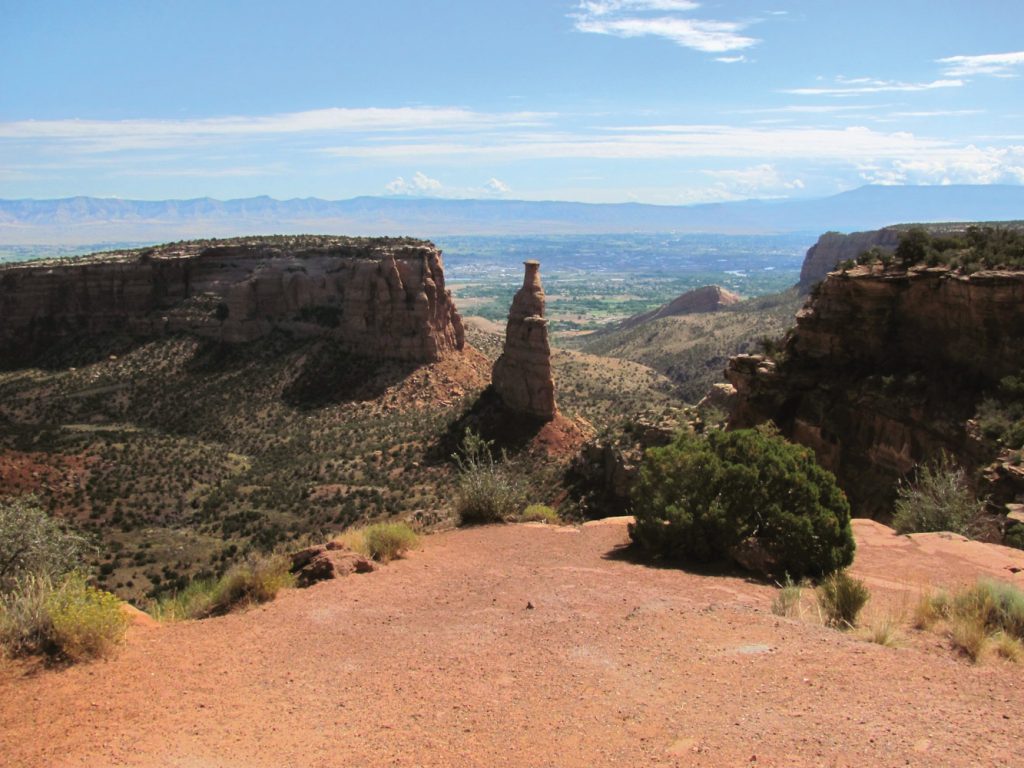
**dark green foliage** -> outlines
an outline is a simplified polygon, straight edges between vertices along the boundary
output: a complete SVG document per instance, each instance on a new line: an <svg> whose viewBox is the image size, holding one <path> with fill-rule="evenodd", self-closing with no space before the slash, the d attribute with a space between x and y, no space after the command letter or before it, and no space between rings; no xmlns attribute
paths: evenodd
<svg viewBox="0 0 1024 768"><path fill-rule="evenodd" d="M788 443L782 437L760 430L715 431L702 438L683 434L671 445L647 451L632 499L636 523L629 529L634 542L659 555L702 562L725 560L741 542L754 538L774 562L773 571L798 577L828 574L851 563L854 550L848 502L831 474L819 466L808 449Z"/></svg>
<svg viewBox="0 0 1024 768"><path fill-rule="evenodd" d="M1007 376L1002 379L998 389L992 397L985 398L978 407L976 419L980 429L985 436L1012 450L1024 449L1024 374L1017 376Z"/></svg>
<svg viewBox="0 0 1024 768"><path fill-rule="evenodd" d="M903 268L920 265L933 266L945 265L969 273L982 269L1024 269L1024 228L1017 226L1011 227L971 226L962 232L942 233L930 233L922 227L913 227L902 233L894 256L875 248L860 255L856 261L861 264L872 264L880 261L887 269L895 258Z"/></svg>

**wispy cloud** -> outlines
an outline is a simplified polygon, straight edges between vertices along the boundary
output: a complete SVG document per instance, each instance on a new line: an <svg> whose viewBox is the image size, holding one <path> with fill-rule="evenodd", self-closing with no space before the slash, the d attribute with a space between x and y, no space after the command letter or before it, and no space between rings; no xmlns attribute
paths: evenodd
<svg viewBox="0 0 1024 768"><path fill-rule="evenodd" d="M726 21L698 18L688 15L699 7L698 3L685 0L583 0L572 17L577 30L581 32L631 38L652 36L666 39L682 47L709 53L724 53L745 49L757 43L758 39L741 34L749 24L742 21Z"/></svg>
<svg viewBox="0 0 1024 768"><path fill-rule="evenodd" d="M1021 68L1024 68L1024 51L1006 53L977 55L960 55L937 59L938 63L945 65L945 74L950 77L969 77L981 75L986 75L1005 78L1018 76Z"/></svg>
<svg viewBox="0 0 1024 768"><path fill-rule="evenodd" d="M870 78L851 78L837 77L836 85L828 86L784 89L780 92L795 95L826 95L843 96L847 95L898 92L917 92L944 88L961 87L966 83L959 79L940 79L928 82L912 83L890 80L885 80Z"/></svg>
<svg viewBox="0 0 1024 768"><path fill-rule="evenodd" d="M541 124L552 115L525 112L509 113L488 113L453 107L402 107L398 108L336 108L263 116L237 116L174 120L139 119L125 120L87 120L73 119L16 121L0 123L0 139L72 141L89 145L96 151L154 148L176 146L209 139L269 135L325 134L368 132L382 133L427 130L477 130L491 126L535 126Z"/></svg>

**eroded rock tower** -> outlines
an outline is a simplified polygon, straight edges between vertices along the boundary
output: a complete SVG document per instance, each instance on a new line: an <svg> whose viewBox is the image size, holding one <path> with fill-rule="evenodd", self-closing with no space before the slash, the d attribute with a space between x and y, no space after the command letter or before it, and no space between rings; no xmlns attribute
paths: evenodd
<svg viewBox="0 0 1024 768"><path fill-rule="evenodd" d="M492 380L494 390L509 409L544 420L552 420L557 412L551 366L551 356L546 320L544 316L545 298L539 275L539 261L524 261L525 271L523 286L516 293L510 309L503 352L493 367Z"/></svg>

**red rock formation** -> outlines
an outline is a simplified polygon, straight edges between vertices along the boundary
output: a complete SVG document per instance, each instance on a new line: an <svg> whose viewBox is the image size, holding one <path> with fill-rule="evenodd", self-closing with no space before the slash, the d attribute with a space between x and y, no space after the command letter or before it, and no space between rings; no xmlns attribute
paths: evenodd
<svg viewBox="0 0 1024 768"><path fill-rule="evenodd" d="M553 419L557 412L551 368L551 356L547 330L547 322L544 318L545 298L539 275L539 261L526 261L523 285L515 295L510 309L503 352L493 367L492 380L495 391L509 409L545 420Z"/></svg>
<svg viewBox="0 0 1024 768"><path fill-rule="evenodd" d="M771 419L792 439L812 447L822 465L835 472L859 515L885 514L890 508L896 484L920 463L934 458L942 451L954 454L963 465L977 468L991 459L990 451L976 439L968 425L981 398L1003 377L1024 371L1024 272L986 271L967 276L939 268L884 272L859 266L844 274L832 273L797 317L797 326L776 362L759 355L741 355L730 360L726 375L737 391L731 426L747 426Z"/></svg>
<svg viewBox="0 0 1024 768"><path fill-rule="evenodd" d="M434 361L464 346L462 321L446 288L440 251L428 242L404 239L361 239L330 237L290 237L180 243L133 251L97 254L79 259L22 263L0 267L0 360L28 356L61 339L123 331L143 339L173 332L185 332L229 342L251 342L279 328L300 337L319 336L331 338L355 353L414 361Z"/></svg>

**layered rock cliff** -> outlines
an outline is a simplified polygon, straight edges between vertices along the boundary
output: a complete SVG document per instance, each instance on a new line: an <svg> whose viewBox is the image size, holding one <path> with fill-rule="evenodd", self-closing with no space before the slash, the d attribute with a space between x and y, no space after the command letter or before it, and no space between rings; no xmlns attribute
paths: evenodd
<svg viewBox="0 0 1024 768"><path fill-rule="evenodd" d="M731 419L732 426L747 426L770 419L790 438L813 447L821 463L835 472L859 514L874 515L889 511L898 479L945 450L973 469L991 459L992 447L984 445L970 423L979 401L1003 377L1024 371L1024 273L1017 271L981 271L969 276L939 267L884 272L879 268L858 267L847 272L830 274L797 317L797 325L775 359L746 355L731 359L726 376L738 392Z"/></svg>
<svg viewBox="0 0 1024 768"><path fill-rule="evenodd" d="M464 347L462 321L445 286L441 252L430 243L408 239L370 239L300 236L186 242L124 252L102 253L71 260L30 262L0 267L0 361L9 363L28 358L56 342L107 333L125 333L142 339L180 331L226 342L252 341L279 329L301 337L327 337L354 353L415 361L433 361Z"/></svg>
<svg viewBox="0 0 1024 768"><path fill-rule="evenodd" d="M855 259L863 252L873 247L878 247L894 250L899 243L899 230L894 227L885 229L845 234L831 231L820 236L818 241L808 250L802 265L798 286L802 292L808 291L833 271L840 262L850 259Z"/></svg>
<svg viewBox="0 0 1024 768"><path fill-rule="evenodd" d="M539 261L526 261L523 286L515 294L509 314L503 351L493 367L492 380L494 389L508 409L544 420L551 420L557 414L551 365L551 354L547 329L547 321L544 317L545 297L539 274Z"/></svg>

